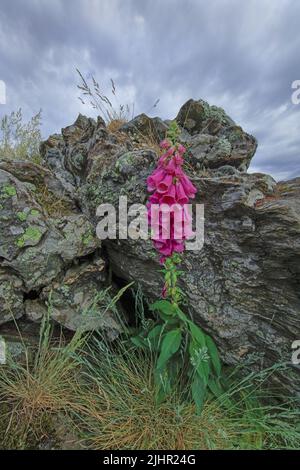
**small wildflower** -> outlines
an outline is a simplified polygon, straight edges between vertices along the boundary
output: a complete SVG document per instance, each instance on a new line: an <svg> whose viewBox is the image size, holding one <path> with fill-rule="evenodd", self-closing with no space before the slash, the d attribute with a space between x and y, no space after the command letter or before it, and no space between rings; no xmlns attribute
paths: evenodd
<svg viewBox="0 0 300 470"><path fill-rule="evenodd" d="M204 346L204 347L198 349L194 351L193 356L191 356L190 361L191 359L191 363L196 369L201 363L202 362L207 362L209 359L208 348Z"/></svg>

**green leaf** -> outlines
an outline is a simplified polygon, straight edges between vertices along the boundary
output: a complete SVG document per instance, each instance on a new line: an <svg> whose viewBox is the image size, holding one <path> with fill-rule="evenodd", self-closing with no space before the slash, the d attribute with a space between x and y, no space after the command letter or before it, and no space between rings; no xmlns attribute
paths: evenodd
<svg viewBox="0 0 300 470"><path fill-rule="evenodd" d="M157 385L157 390L155 396L156 403L159 405L160 404L165 400L168 394L161 385Z"/></svg>
<svg viewBox="0 0 300 470"><path fill-rule="evenodd" d="M175 311L174 307L172 303L166 300L155 301L150 307L150 310L156 310L163 313L163 314L173 316L175 312Z"/></svg>
<svg viewBox="0 0 300 470"><path fill-rule="evenodd" d="M140 334L141 329L135 326L127 326L127 330L126 330L128 334L132 336L136 336Z"/></svg>
<svg viewBox="0 0 300 470"><path fill-rule="evenodd" d="M194 341L195 342L202 347L208 346L206 344L206 342L205 335L200 328L191 321L189 321L189 327L192 337Z"/></svg>
<svg viewBox="0 0 300 470"><path fill-rule="evenodd" d="M156 402L159 404L167 398L171 391L171 387L170 376L169 376L167 368L166 367L161 370L155 370L154 373L154 379L156 386L156 392L155 394L156 398Z"/></svg>
<svg viewBox="0 0 300 470"><path fill-rule="evenodd" d="M217 397L221 396L223 392L222 389L222 388L218 380L210 379L208 383L208 386L213 395L214 395Z"/></svg>
<svg viewBox="0 0 300 470"><path fill-rule="evenodd" d="M138 347L145 348L143 349L147 348L148 345L145 343L145 339L140 336L133 336L135 337L131 337L130 339L133 344Z"/></svg>
<svg viewBox="0 0 300 470"><path fill-rule="evenodd" d="M194 402L196 406L197 414L201 414L203 407L205 397L206 387L204 382L200 376L196 373L194 376L191 386L192 396Z"/></svg>
<svg viewBox="0 0 300 470"><path fill-rule="evenodd" d="M160 300L151 305L150 308L153 311L158 311L161 318L161 319L170 324L176 324L177 320L175 316L176 312L174 305L170 302L166 300Z"/></svg>
<svg viewBox="0 0 300 470"><path fill-rule="evenodd" d="M221 375L221 364L216 346L214 342L210 336L206 335L205 338L206 343L211 360L215 371L218 377Z"/></svg>
<svg viewBox="0 0 300 470"><path fill-rule="evenodd" d="M155 326L149 333L148 335L148 339L153 339L160 335L164 326L164 325L159 324L161 325L159 325Z"/></svg>
<svg viewBox="0 0 300 470"><path fill-rule="evenodd" d="M149 333L146 339L146 340L149 344L150 349L154 351L157 351L160 341L162 333L164 329L165 325L160 324L160 325L155 326Z"/></svg>
<svg viewBox="0 0 300 470"><path fill-rule="evenodd" d="M178 389L179 377L182 372L183 366L183 359L181 355L174 355L167 365L167 368L169 376L171 389L177 390Z"/></svg>
<svg viewBox="0 0 300 470"><path fill-rule="evenodd" d="M168 360L177 352L179 348L181 343L182 335L180 328L169 331L165 336L161 344L161 352L158 359L156 368L158 370L163 368Z"/></svg>
<svg viewBox="0 0 300 470"><path fill-rule="evenodd" d="M181 320L185 323L189 322L187 317L181 309L177 307L175 310L177 315L180 319Z"/></svg>

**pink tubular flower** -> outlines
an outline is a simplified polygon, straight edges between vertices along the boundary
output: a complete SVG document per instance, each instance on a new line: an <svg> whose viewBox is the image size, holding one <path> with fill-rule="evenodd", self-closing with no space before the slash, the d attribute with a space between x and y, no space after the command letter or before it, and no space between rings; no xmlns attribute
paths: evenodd
<svg viewBox="0 0 300 470"><path fill-rule="evenodd" d="M181 183L186 193L189 198L194 198L197 191L197 190L188 177L184 174L182 174L180 178Z"/></svg>
<svg viewBox="0 0 300 470"><path fill-rule="evenodd" d="M172 205L176 203L176 189L174 184L172 184L168 189L168 190L162 197L160 202L163 204L167 204L171 206Z"/></svg>
<svg viewBox="0 0 300 470"><path fill-rule="evenodd" d="M164 177L165 177L166 173L164 169L159 168L155 171L154 171L152 175L151 175L147 178L148 190L150 192L156 189L158 185Z"/></svg>
<svg viewBox="0 0 300 470"><path fill-rule="evenodd" d="M155 192L154 194L149 197L150 206L151 208L151 204L159 204L160 200L160 196L159 193Z"/></svg>
<svg viewBox="0 0 300 470"><path fill-rule="evenodd" d="M180 166L182 165L184 160L183 159L181 155L179 154L175 154L174 159L174 160L176 164L177 166L178 164L178 169L182 170L181 169Z"/></svg>
<svg viewBox="0 0 300 470"><path fill-rule="evenodd" d="M194 234L192 230L191 217L185 205L189 203L189 199L194 198L197 190L188 177L184 172L182 167L184 162L183 158L186 148L182 145L173 145L166 139L161 142L160 147L166 151L159 159L157 167L154 171L147 179L147 183L148 191L153 193L149 198L147 205L148 215L148 219L151 225L153 233L152 237L154 246L161 255L160 262L162 263L175 252L180 253L184 251L184 247L185 240L191 238ZM163 291L163 297L167 293L165 287Z"/></svg>
<svg viewBox="0 0 300 470"><path fill-rule="evenodd" d="M166 193L169 189L172 184L173 180L173 176L169 174L167 174L157 185L157 191L160 193Z"/></svg>
<svg viewBox="0 0 300 470"><path fill-rule="evenodd" d="M165 167L166 172L172 175L174 175L176 171L177 167L177 165L175 159L171 159L167 164Z"/></svg>
<svg viewBox="0 0 300 470"><path fill-rule="evenodd" d="M189 201L189 199L185 192L183 185L182 186L181 182L178 182L176 185L176 199L178 203L183 205L188 203Z"/></svg>
<svg viewBox="0 0 300 470"><path fill-rule="evenodd" d="M160 147L163 149L169 149L167 148L171 147L171 143L166 139L165 139L160 143Z"/></svg>

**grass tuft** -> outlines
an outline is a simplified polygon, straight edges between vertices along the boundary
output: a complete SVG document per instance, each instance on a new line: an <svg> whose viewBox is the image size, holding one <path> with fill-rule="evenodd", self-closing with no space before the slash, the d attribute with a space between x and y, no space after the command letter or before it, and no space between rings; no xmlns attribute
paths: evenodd
<svg viewBox="0 0 300 470"><path fill-rule="evenodd" d="M53 192L49 190L47 186L43 184L38 184L34 196L38 203L42 206L44 210L48 215L49 217L58 218L68 215L72 214L72 208L71 203L61 197L57 197Z"/></svg>
<svg viewBox="0 0 300 470"><path fill-rule="evenodd" d="M263 385L268 376L274 372L274 368L256 374L252 373L245 378L231 378L231 383L226 391L217 399L209 396L200 417L196 414L194 405L185 400L178 390L166 401L158 405L155 399L156 392L153 380L153 369L155 362L152 357L128 348L125 343L112 351L111 347L101 340L94 339L84 360L85 383L79 397L81 404L80 427L86 448L102 450L170 449L174 450L215 449L255 449L300 448L300 429L295 427L300 414L296 404L282 405L274 404L264 405L259 401L261 396L267 396Z"/></svg>
<svg viewBox="0 0 300 470"><path fill-rule="evenodd" d="M108 132L113 133L118 133L119 129L127 122L125 119L113 119L108 123L107 128Z"/></svg>
<svg viewBox="0 0 300 470"><path fill-rule="evenodd" d="M44 440L52 442L52 448L68 448L79 449L113 450L158 449L164 450L231 449L300 449L299 406L292 400L279 401L267 394L265 384L269 377L280 365L258 373L251 373L242 378L234 373L227 377L227 389L218 398L208 397L200 416L196 414L194 406L177 389L165 402L158 404L155 399L156 392L153 376L154 358L128 346L127 340L109 343L99 336L85 337L77 333L67 344L61 336L55 340L48 319L45 318L41 327L39 346L34 352L26 346L26 359L21 363L10 357L6 366L0 366L0 411L1 415L0 438L3 448L10 449L42 448Z"/></svg>
<svg viewBox="0 0 300 470"><path fill-rule="evenodd" d="M70 409L76 410L75 391L78 385L77 381L79 365L74 355L75 350L83 346L84 338L76 333L69 343L65 343L62 335L54 345L52 334L52 328L46 317L41 325L39 345L37 351L32 351L28 345L23 344L25 352L25 360L20 362L8 356L7 365L0 367L0 407L1 417L0 440L5 448L16 448L23 449L36 444L50 429L53 417L68 413Z"/></svg>

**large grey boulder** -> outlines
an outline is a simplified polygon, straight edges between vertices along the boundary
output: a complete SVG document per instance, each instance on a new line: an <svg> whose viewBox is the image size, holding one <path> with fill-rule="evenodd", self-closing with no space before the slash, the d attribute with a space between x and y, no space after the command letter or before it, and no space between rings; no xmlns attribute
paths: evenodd
<svg viewBox="0 0 300 470"><path fill-rule="evenodd" d="M66 205L60 208L61 213L57 214L51 212L62 203L62 196L55 194L55 189L51 189L53 193L53 199L45 198L44 190L51 191L46 182L43 190L39 186L39 174L35 181L32 176L35 165L31 164L30 181L26 180L25 163L21 181L4 169L0 169L0 192L1 206L0 217L1 221L0 232L1 243L0 248L1 266L16 274L23 283L24 292L41 288L57 277L72 260L86 256L100 247L100 241L96 236L94 228L85 215ZM37 175L40 167L35 167ZM53 207L49 206L50 202Z"/></svg>
<svg viewBox="0 0 300 470"><path fill-rule="evenodd" d="M29 162L14 162L1 160L0 165L0 277L0 324L21 318L26 312L26 317L32 321L39 321L47 311L46 292L50 298L51 288L57 305L57 295L53 286L62 283L73 268L81 274L75 277L81 281L76 284L76 298L79 299L80 286L84 285L90 300L97 290L104 290L103 284L106 279L103 260L99 258L98 263L89 262L86 268L87 258L97 255L102 243L96 236L94 227L85 215L78 208L69 193L65 192L62 181L58 179L48 170ZM109 321L109 314L103 319L87 323L86 318L81 315L84 309L85 302L77 302L66 313L64 310L67 304L61 304L61 311L56 307L53 319L70 329L103 327L111 330L116 327L116 321ZM97 264L102 267L97 275Z"/></svg>
<svg viewBox="0 0 300 470"><path fill-rule="evenodd" d="M257 143L255 138L248 134L227 115L222 108L211 106L206 102L202 100L197 101L189 100L182 107L177 115L176 120L185 132L182 133L182 141L187 147L190 160L199 169L216 169L225 165L233 166L241 171L246 171L257 148Z"/></svg>
<svg viewBox="0 0 300 470"><path fill-rule="evenodd" d="M115 334L118 328L114 312L106 312L97 304L94 316L82 319L82 313L90 308L97 293L106 292L106 270L100 268L104 256L116 277L140 284L150 301L160 296L162 284L159 262L150 240L106 240L101 244L95 235L97 206L102 203L111 203L117 208L120 195L128 196L128 204L147 202L146 179L153 169L158 157L158 142L165 134L170 122L141 115L114 132L100 119L96 121L80 115L74 124L62 130L62 134L52 136L40 147L47 169L22 162L0 162L0 251L0 302L2 322L24 315L33 320L39 320L38 307L42 312L51 296L51 316L68 328L103 328ZM186 295L186 310L217 342L221 356L226 364L252 361L260 366L271 366L279 361L285 361L291 366L285 375L274 375L273 380L292 390L300 389L291 364L292 342L300 337L300 299L299 295L300 273L300 178L278 184L268 175L246 173L257 146L256 140L233 121L224 111L201 100L189 100L180 110L176 118L181 130L180 141L187 146L187 170L198 190L196 201L205 205L205 242L201 251L187 251L183 259L182 287Z"/></svg>
<svg viewBox="0 0 300 470"><path fill-rule="evenodd" d="M71 187L72 173L62 172L63 164L55 166L57 173L30 162L2 160L0 164L0 285L0 325L23 317L32 322L40 322L44 316L49 314L53 320L70 330L102 330L111 340L120 333L120 326L116 314L116 308L107 289L107 273L104 260L100 256L101 241L96 237L94 225L78 206L75 196L75 185ZM65 130L65 139L76 147L71 129ZM62 149L60 139L56 138L58 152L67 153ZM84 119L80 118L76 123L83 128ZM51 149L55 154L55 146ZM80 128L82 132L88 129Z"/></svg>
<svg viewBox="0 0 300 470"><path fill-rule="evenodd" d="M300 179L278 184L269 176L261 174L249 174L245 172L256 149L256 140L241 129L220 109L210 107L202 101L191 103L193 111L191 120L186 125L186 104L180 111L177 119L182 128L181 140L188 146L189 172L198 190L196 202L205 204L205 246L198 252L186 252L183 261L182 287L187 297L187 312L217 341L223 360L228 364L235 364L243 360L254 360L261 365L270 366L279 361L291 361L292 341L300 337L299 263L300 257L299 191ZM88 165L85 177L78 190L78 201L83 210L96 225L96 207L102 203L111 203L117 208L120 195L126 195L129 203L143 203L147 200L146 179L152 170L158 157L154 148L139 148L116 141L112 146L109 132L102 135L102 141L97 154L97 171L92 170L93 164ZM144 291L151 300L159 296L162 284L158 256L152 248L151 241L135 240L106 240L104 244L113 271L118 277L141 284ZM297 381L292 371L279 379L289 388L295 388ZM126 134L130 135L131 123L125 126ZM98 158L105 152L106 159ZM196 161L201 163L199 171ZM93 158L88 154L87 161Z"/></svg>
<svg viewBox="0 0 300 470"><path fill-rule="evenodd" d="M187 251L183 258L183 272L181 286L186 295L187 311L217 342L223 359L227 364L235 364L250 357L266 367L282 361L291 362L292 342L300 337L300 299L299 292L300 270L300 179L278 185L270 176L259 174L243 174L233 179L227 177L195 178L194 183L198 189L197 202L205 205L205 242L201 251ZM139 283L148 297L153 300L159 296L163 281L157 256L153 250L150 241L118 240L105 241L112 269L118 277ZM292 372L281 377L282 383L291 388L299 386ZM141 173L141 182L145 177Z"/></svg>
<svg viewBox="0 0 300 470"><path fill-rule="evenodd" d="M168 129L168 124L160 119L159 117L151 118L144 113L137 116L133 119L123 125L120 129L120 131L129 134L131 138L135 142L142 143L146 141L159 143L165 136Z"/></svg>

